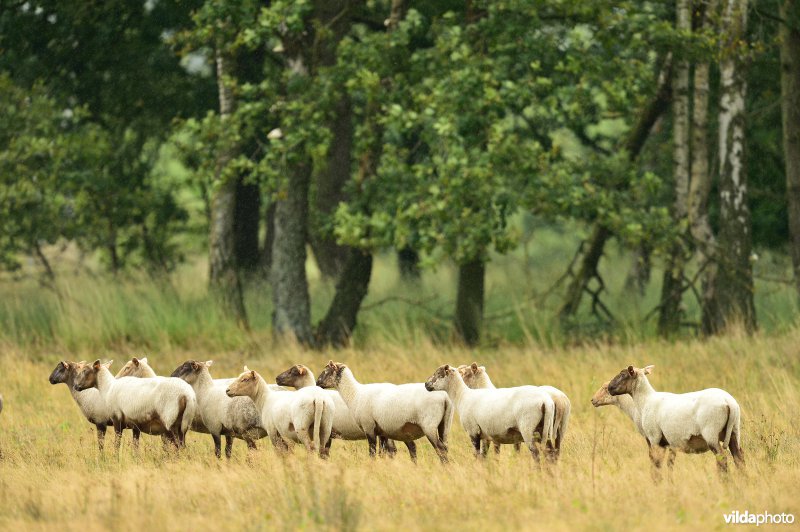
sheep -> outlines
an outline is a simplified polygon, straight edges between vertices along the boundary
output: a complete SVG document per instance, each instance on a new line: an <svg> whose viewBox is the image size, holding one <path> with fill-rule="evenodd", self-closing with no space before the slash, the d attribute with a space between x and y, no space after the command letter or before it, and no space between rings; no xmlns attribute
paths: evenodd
<svg viewBox="0 0 800 532"><path fill-rule="evenodd" d="M61 383L66 384L75 402L86 419L96 426L98 447L101 453L104 449L105 435L108 427L111 423L111 412L99 390L95 388L87 389L79 392L74 388L75 380L79 372L86 364L81 362L60 361L49 377L49 382L53 385Z"/></svg>
<svg viewBox="0 0 800 532"><path fill-rule="evenodd" d="M0 395L0 413L2 413L3 405L3 398L1 394Z"/></svg>
<svg viewBox="0 0 800 532"><path fill-rule="evenodd" d="M140 378L148 378L157 377L157 375L153 369L149 365L146 357L140 358L134 357L124 365L114 377L117 378L128 376Z"/></svg>
<svg viewBox="0 0 800 532"><path fill-rule="evenodd" d="M257 448L255 441L265 436L267 432L262 428L260 413L253 401L247 397L230 398L226 393L226 389L234 379L212 379L209 369L213 361L200 362L192 360L188 360L176 368L170 376L185 380L192 386L197 397L198 405L197 417L201 423L193 422L193 426L201 425L202 431L211 434L214 444L214 451L217 458L221 458L221 436L224 435L226 441L225 452L226 458L231 458L233 438L237 437L245 441L249 449L253 450Z"/></svg>
<svg viewBox="0 0 800 532"><path fill-rule="evenodd" d="M458 411L460 420L474 447L477 457L486 457L486 446L481 445L482 439L502 444L525 442L535 461L539 463L539 452L536 441L537 437L543 444L552 439L555 405L550 395L534 387L487 389L472 389L467 387L459 371L450 365L443 365L426 381L425 386L428 391L441 390L446 391Z"/></svg>
<svg viewBox="0 0 800 532"><path fill-rule="evenodd" d="M79 370L74 380L73 388L78 392L93 388L97 388L110 411L110 416L116 433L115 446L118 453L120 447L122 431L127 426L132 426L141 431L152 434L166 433L172 443L178 448L185 446L185 435L197 409L197 401L194 391L187 383L179 379L160 377L147 378L123 377L115 379L109 370L112 361L102 365L99 359L93 363L83 365Z"/></svg>
<svg viewBox="0 0 800 532"><path fill-rule="evenodd" d="M251 371L245 366L243 371L235 381L228 386L226 392L229 397L246 396L253 400L261 416L261 421L276 449L280 451L289 451L288 442L302 443L309 453L318 452L321 458L328 458L332 426L335 414L335 405L333 399L317 387L306 387L291 393L275 392L256 371Z"/></svg>
<svg viewBox="0 0 800 532"><path fill-rule="evenodd" d="M434 448L442 463L447 463L448 459L447 439L454 411L452 403L445 393L430 394L418 383L397 385L388 383L361 384L355 378L351 370L344 364L329 361L317 380L317 385L323 388L332 388L338 391L359 426L364 432L368 441L370 457L374 457L376 453L376 443L379 436L404 442L408 449L412 461L416 463L416 446L415 441L424 435Z"/></svg>
<svg viewBox="0 0 800 532"><path fill-rule="evenodd" d="M361 440L366 439L366 435L361 429L339 393L335 390L325 390L333 400L335 405L335 412L332 431L332 438L337 438L345 440ZM316 386L316 379L311 370L306 366L299 364L293 366L276 377L277 385L293 387L299 389L311 386ZM393 440L380 436L380 450L391 456L396 455L396 447Z"/></svg>
<svg viewBox="0 0 800 532"><path fill-rule="evenodd" d="M551 396L555 406L554 435L555 445L548 441L546 443L546 452L549 459L555 461L559 458L561 447L569 423L571 408L571 404L567 395L557 388L545 385L535 387ZM474 389L487 388L496 389L484 367L474 362L472 364L459 366L458 370L467 386ZM519 444L515 444L515 449L519 451ZM495 450L499 453L499 446L495 445Z"/></svg>
<svg viewBox="0 0 800 532"><path fill-rule="evenodd" d="M657 481L660 477L660 471L667 448L688 453L700 453L710 451L716 456L718 469L722 473L727 472L727 459L723 449L729 449L737 467L744 467L744 456L741 448L740 415L739 405L729 393L717 388L712 388L690 393L678 394L655 391L646 377L655 367L635 368L631 365L624 369L610 381L607 388L611 396L629 395L639 416L638 426L648 442L653 476ZM672 466L672 456L667 465Z"/></svg>

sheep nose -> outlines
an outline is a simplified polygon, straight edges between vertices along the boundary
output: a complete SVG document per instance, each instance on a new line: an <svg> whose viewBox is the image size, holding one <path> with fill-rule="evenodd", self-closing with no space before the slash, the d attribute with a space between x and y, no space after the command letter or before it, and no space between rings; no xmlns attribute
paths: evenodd
<svg viewBox="0 0 800 532"><path fill-rule="evenodd" d="M230 389L226 389L226 395L229 397L234 397L231 395L231 391Z"/></svg>
<svg viewBox="0 0 800 532"><path fill-rule="evenodd" d="M425 386L426 390L429 391L433 391L433 388L431 384L427 382L426 381Z"/></svg>
<svg viewBox="0 0 800 532"><path fill-rule="evenodd" d="M591 401L592 405L596 407L597 406L597 402L596 399L592 398Z"/></svg>

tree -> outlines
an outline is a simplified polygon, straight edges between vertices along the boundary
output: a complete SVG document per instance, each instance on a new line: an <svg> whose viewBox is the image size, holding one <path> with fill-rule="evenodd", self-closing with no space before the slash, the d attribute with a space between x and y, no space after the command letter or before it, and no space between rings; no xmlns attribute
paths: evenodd
<svg viewBox="0 0 800 532"><path fill-rule="evenodd" d="M757 326L753 296L753 279L751 257L752 240L750 214L748 203L744 145L745 139L745 121L746 65L749 52L746 36L747 14L747 0L727 0L723 5L720 71L719 150L720 166L719 180L720 200L720 229L718 239L718 270L715 282L716 306L713 310L710 326L712 332L721 332L736 323L741 323L747 331L752 331Z"/></svg>
<svg viewBox="0 0 800 532"><path fill-rule="evenodd" d="M789 216L790 250L793 264L795 285L800 298L800 3L796 0L784 0L781 4L780 15L781 21L779 27L781 70L781 92L783 135L783 144Z"/></svg>
<svg viewBox="0 0 800 532"><path fill-rule="evenodd" d="M690 93L689 80L690 66L687 59L676 60L673 84L673 148L674 170L674 195L673 218L678 226L684 225L688 212L688 201L690 177L690 109L689 105ZM679 238L668 252L667 263L664 274L662 287L661 306L658 325L659 335L666 336L674 334L679 330L682 316L680 308L684 284L683 278L687 250L683 239ZM690 0L677 0L676 5L677 18L676 29L680 32L691 33L692 26Z"/></svg>

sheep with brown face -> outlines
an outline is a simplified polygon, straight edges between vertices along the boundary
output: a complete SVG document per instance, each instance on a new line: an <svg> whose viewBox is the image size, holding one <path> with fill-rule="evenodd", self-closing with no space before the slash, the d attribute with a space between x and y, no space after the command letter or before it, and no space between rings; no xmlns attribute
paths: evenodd
<svg viewBox="0 0 800 532"><path fill-rule="evenodd" d="M358 382L351 371L346 365L330 361L317 379L318 386L337 390L358 424L367 436L370 455L375 457L378 438L383 437L405 442L412 460L416 462L416 447L415 440L425 436L434 448L442 462L447 462L447 438L453 415L452 403L445 393L429 394L419 382L399 385L388 383L377 383L363 384Z"/></svg>
<svg viewBox="0 0 800 532"><path fill-rule="evenodd" d="M335 403L335 413L333 422L332 437L347 440L363 440L367 437L358 425L341 396L336 390L325 390ZM299 389L311 386L316 386L316 380L314 375L308 367L298 363L276 377L277 385L292 387ZM393 456L396 452L396 447L393 441L387 438L380 438L381 451Z"/></svg>
<svg viewBox="0 0 800 532"><path fill-rule="evenodd" d="M555 407L552 398L546 393L534 387L483 389L472 389L467 386L457 368L449 365L445 365L438 368L425 384L429 391L444 390L452 400L459 414L459 418L473 445L477 456L486 457L486 446L481 444L482 440L505 444L524 442L537 462L539 461L539 450L537 445L552 439Z"/></svg>
<svg viewBox="0 0 800 532"><path fill-rule="evenodd" d="M151 434L165 433L176 447L183 447L185 439L185 435L194 416L197 405L195 394L190 385L179 379L164 377L142 378L128 377L114 378L109 369L112 361L102 365L99 359L92 364L83 365L79 370L74 380L73 388L79 392L93 388L97 389L110 410L110 415L116 434L115 444L118 451L123 429L127 426L135 426L139 431Z"/></svg>
<svg viewBox="0 0 800 532"><path fill-rule="evenodd" d="M557 460L560 454L561 446L567 430L571 412L571 404L567 395L555 387L545 385L535 387L549 394L553 401L555 406L554 435L554 442L547 441L546 446L546 455L552 460ZM470 365L461 365L458 369L466 385L474 390L484 388L495 389L496 387L491 380L484 366L479 366L475 361ZM499 448L496 444L495 450L499 452ZM514 447L519 450L519 443Z"/></svg>
<svg viewBox="0 0 800 532"><path fill-rule="evenodd" d="M229 397L245 396L253 400L261 416L261 422L276 449L282 451L289 450L288 443L302 443L309 453L319 452L320 457L327 458L330 445L331 432L335 413L335 405L330 396L317 386L301 388L294 392L273 391L261 375L245 366L243 371L235 381L228 386L226 392Z"/></svg>
<svg viewBox="0 0 800 532"><path fill-rule="evenodd" d="M211 434L214 444L214 451L217 457L221 457L221 437L224 436L226 441L225 452L226 458L231 458L233 438L243 439L247 444L249 449L256 449L256 440L265 436L266 432L262 426L260 413L253 401L246 397L229 397L225 390L234 379L213 379L209 369L213 362L209 361L204 362L189 360L177 367L171 376L182 379L191 385L196 394L198 403L197 416L206 432ZM192 426L200 425L195 421Z"/></svg>
<svg viewBox="0 0 800 532"><path fill-rule="evenodd" d="M727 464L723 449L729 449L737 466L744 466L744 459L741 447L740 418L740 409L738 404L728 392L714 388L689 393L677 394L655 391L646 375L653 371L653 365L637 369L631 365L624 369L607 384L608 394L615 397L629 395L635 408L634 419L638 415L638 426L648 442L654 478L660 479L660 471L667 449L691 453L700 453L710 451L715 454L720 472L727 472Z"/></svg>
<svg viewBox="0 0 800 532"><path fill-rule="evenodd" d="M111 422L111 412L99 391L95 388L79 391L74 388L75 380L79 372L86 364L85 362L73 362L64 360L58 363L49 378L49 382L53 385L61 383L66 384L73 399L86 419L96 426L98 447L101 452L103 451L106 431Z"/></svg>

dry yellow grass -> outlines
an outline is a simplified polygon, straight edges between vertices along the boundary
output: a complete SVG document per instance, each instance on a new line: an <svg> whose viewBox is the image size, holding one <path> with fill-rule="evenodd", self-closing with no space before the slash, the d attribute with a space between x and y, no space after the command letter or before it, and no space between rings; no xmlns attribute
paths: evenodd
<svg viewBox="0 0 800 532"><path fill-rule="evenodd" d="M649 530L726 528L722 515L734 510L800 514L800 356L800 329L779 337L739 337L675 344L653 342L632 347L594 346L553 350L513 347L471 351L425 345L399 347L376 345L331 355L349 364L361 381L424 381L441 363L485 363L496 384L548 383L563 389L573 401L573 414L560 465L550 470L536 470L526 452L518 455L510 448L482 463L474 460L466 434L456 421L450 437L451 464L441 467L427 442L419 444L420 464L412 466L402 445L396 459L369 460L365 443L335 442L329 462L307 457L301 449L281 460L263 439L258 452L249 457L238 441L231 462L215 460L208 435L189 434L187 449L177 457L161 450L159 439L146 437L139 458L132 453L128 432L118 460L110 449L98 457L93 428L82 418L64 385L52 386L46 380L59 358L94 359L97 353L36 354L41 363L11 345L0 350L0 388L6 403L0 420L0 529L250 529L446 529ZM613 406L593 410L589 401L594 390L628 363L657 365L651 381L657 389L681 392L716 386L730 391L743 407L743 444L748 464L744 473L733 470L726 481L719 478L711 455L679 456L671 478L657 486L651 481L646 446L628 419ZM152 365L163 375L187 358L214 358L214 376L234 376L244 363L271 376L300 361L319 371L329 355L266 347L223 354L173 352L149 354ZM101 353L102 357L117 358L116 367L133 352Z"/></svg>

